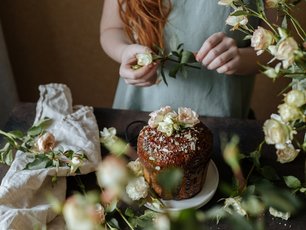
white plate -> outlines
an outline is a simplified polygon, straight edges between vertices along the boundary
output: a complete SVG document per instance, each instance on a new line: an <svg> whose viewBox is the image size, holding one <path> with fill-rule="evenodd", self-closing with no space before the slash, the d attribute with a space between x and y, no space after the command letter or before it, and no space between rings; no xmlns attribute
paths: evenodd
<svg viewBox="0 0 306 230"><path fill-rule="evenodd" d="M168 211L179 211L184 209L193 208L199 208L206 204L213 196L215 193L218 186L219 180L219 176L218 169L212 159L209 164L207 173L206 180L201 191L198 194L191 198L182 200L164 200L162 199L163 204L166 206L166 210ZM163 209L159 209L153 206L149 203L146 203L145 206L150 209L154 211L160 212L164 212L165 210Z"/></svg>

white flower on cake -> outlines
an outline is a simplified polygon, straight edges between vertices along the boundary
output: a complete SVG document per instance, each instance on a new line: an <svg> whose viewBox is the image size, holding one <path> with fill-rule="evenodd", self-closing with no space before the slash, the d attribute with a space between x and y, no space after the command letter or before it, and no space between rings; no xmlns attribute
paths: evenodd
<svg viewBox="0 0 306 230"><path fill-rule="evenodd" d="M183 107L178 108L178 113L172 110L173 109L169 106L165 106L160 109L149 114L150 118L148 122L149 126L152 128L157 128L157 130L164 133L168 136L170 136L175 132L173 131L178 131L184 128L192 127L201 121L198 118L198 114L194 111L189 108Z"/></svg>
<svg viewBox="0 0 306 230"><path fill-rule="evenodd" d="M258 27L253 33L253 35L251 39L251 46L254 47L254 50L257 51L257 55L259 55L263 53L265 49L267 49L269 46L273 44L274 40L273 34L271 31L267 30L262 27L258 26Z"/></svg>
<svg viewBox="0 0 306 230"><path fill-rule="evenodd" d="M53 134L49 132L47 132L45 133L37 139L36 145L39 152L45 152L53 150L53 149L55 145L55 138Z"/></svg>
<svg viewBox="0 0 306 230"><path fill-rule="evenodd" d="M168 114L168 113L173 111L171 107L170 106L166 106L161 108L160 109L149 114L150 118L151 117L148 122L149 126L153 128L156 128L159 124L159 123L163 121L166 114Z"/></svg>
<svg viewBox="0 0 306 230"><path fill-rule="evenodd" d="M131 199L134 200L138 200L142 198L145 198L148 194L149 186L145 180L144 177L140 176L142 177L138 177L130 181L126 187L126 192Z"/></svg>
<svg viewBox="0 0 306 230"><path fill-rule="evenodd" d="M189 108L181 107L179 108L178 109L178 122L182 124L186 127L193 127L195 125L200 122L198 118L198 114L194 111Z"/></svg>

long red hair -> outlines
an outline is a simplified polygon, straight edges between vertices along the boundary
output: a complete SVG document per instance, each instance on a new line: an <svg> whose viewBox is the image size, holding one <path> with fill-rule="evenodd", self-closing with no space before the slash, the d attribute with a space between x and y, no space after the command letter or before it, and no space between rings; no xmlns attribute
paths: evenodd
<svg viewBox="0 0 306 230"><path fill-rule="evenodd" d="M124 30L132 42L138 43L149 47L154 50L156 45L164 49L164 28L167 21L168 16L171 10L171 4L170 0L165 1L163 0L118 0L119 8L119 13L122 20L124 24Z"/></svg>

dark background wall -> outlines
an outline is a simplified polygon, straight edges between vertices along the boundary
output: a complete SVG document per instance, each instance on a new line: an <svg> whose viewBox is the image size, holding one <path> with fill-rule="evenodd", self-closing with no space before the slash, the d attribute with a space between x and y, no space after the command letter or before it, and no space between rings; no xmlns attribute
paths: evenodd
<svg viewBox="0 0 306 230"><path fill-rule="evenodd" d="M118 65L104 54L99 43L99 25L103 2L99 0L0 0L0 17L16 84L20 100L35 102L38 98L38 85L53 82L59 82L67 84L72 91L75 104L83 104L104 107L111 107L118 78ZM276 111L276 107L282 98L276 96L288 81L279 80L274 83L266 77L258 76L252 102L252 106L258 118L263 119L267 118L271 113ZM298 12L302 17L302 9ZM302 6L305 10L305 2Z"/></svg>

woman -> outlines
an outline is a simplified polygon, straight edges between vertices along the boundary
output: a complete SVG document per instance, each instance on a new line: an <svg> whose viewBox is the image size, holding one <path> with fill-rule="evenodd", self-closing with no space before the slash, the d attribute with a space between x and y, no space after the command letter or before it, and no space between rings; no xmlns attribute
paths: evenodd
<svg viewBox="0 0 306 230"><path fill-rule="evenodd" d="M248 41L243 40L244 34L232 30L224 23L231 11L231 7L223 7L218 5L216 0L195 1L187 0L117 0L105 0L101 23L101 43L104 50L110 57L120 63L120 78L113 106L114 108L152 111L169 104L174 110L182 106L191 108L201 115L245 118L249 112L249 105L254 83L254 75L258 70L257 57L253 49L249 45ZM184 49L196 53L196 60L203 65L203 69L186 68L188 75L187 79L178 74L176 79L167 77L168 87L164 83L156 84L159 63L153 63L134 71L131 67L136 61L135 54L154 50L156 44L167 51L171 51L170 45L174 42L184 44ZM255 29L260 22L254 19L251 23ZM171 63L165 69L171 69ZM253 0L249 4L255 4Z"/></svg>

